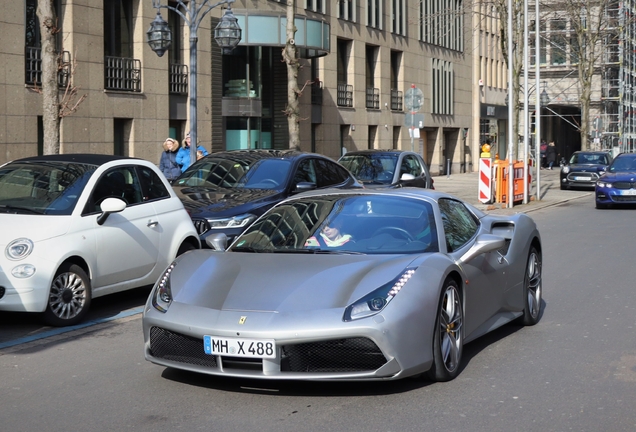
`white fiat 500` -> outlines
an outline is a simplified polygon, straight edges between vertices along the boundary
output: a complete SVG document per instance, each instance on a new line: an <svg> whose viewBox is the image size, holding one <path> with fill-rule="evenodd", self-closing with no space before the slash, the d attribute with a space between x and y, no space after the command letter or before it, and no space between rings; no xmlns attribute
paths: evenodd
<svg viewBox="0 0 636 432"><path fill-rule="evenodd" d="M33 157L12 161L0 167L0 249L5 253L0 253L0 311L40 312L48 324L58 326L74 325L83 319L93 298L154 283L175 257L189 250L199 248L200 242L190 217L166 180L155 165L145 160L108 155L70 154Z"/></svg>

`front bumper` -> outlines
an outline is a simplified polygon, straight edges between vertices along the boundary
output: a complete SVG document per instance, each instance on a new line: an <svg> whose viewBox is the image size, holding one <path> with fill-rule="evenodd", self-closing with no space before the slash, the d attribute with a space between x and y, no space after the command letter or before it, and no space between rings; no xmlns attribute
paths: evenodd
<svg viewBox="0 0 636 432"><path fill-rule="evenodd" d="M595 172L571 172L565 175L563 173L561 176L561 185L565 187L573 187L588 188L595 189L596 182L599 178L599 174Z"/></svg>
<svg viewBox="0 0 636 432"><path fill-rule="evenodd" d="M346 323L342 321L342 310L317 312L325 316L320 321L326 324L314 329L301 327L303 313L293 317L283 317L274 312L216 311L197 307L172 304L168 313L163 314L147 306L143 319L145 359L159 365L212 375L249 378L284 380L352 380L393 380L429 370L432 360L432 353L422 348L429 344L423 343L415 350L412 342L418 338L411 333L396 331L400 325L392 325L381 315ZM205 354L203 339L205 335L259 339L274 339L276 343L276 357L271 359L245 358ZM240 319L246 315L250 326L238 324ZM300 325L289 325L295 322Z"/></svg>
<svg viewBox="0 0 636 432"><path fill-rule="evenodd" d="M597 203L607 205L605 204L619 205L621 204L632 205L636 204L636 189L632 188L628 189L606 188L602 188L597 186L595 192Z"/></svg>
<svg viewBox="0 0 636 432"><path fill-rule="evenodd" d="M41 263L36 266L36 272L31 277L25 278L16 278L11 274L11 270L17 263L4 261L0 270L0 287L5 287L4 294L0 299L0 311L29 312L43 312L47 305L49 288L51 281L51 276L54 269L46 269L47 266Z"/></svg>

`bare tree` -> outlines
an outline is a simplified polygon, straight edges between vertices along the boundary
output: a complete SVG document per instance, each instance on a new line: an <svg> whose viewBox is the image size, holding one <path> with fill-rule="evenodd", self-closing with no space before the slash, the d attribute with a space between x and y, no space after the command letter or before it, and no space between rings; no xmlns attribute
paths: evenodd
<svg viewBox="0 0 636 432"><path fill-rule="evenodd" d="M551 15L569 21L571 30L576 37L576 42L569 45L571 56L576 59L580 90L581 120L580 128L581 144L581 150L589 150L590 124L590 110L593 78L600 70L605 52L603 42L605 38L614 36L612 26L617 24L607 17L608 6L613 5L618 9L617 0L563 0L557 3L547 2L541 4L541 10L546 12L542 16ZM552 51L560 47L551 46Z"/></svg>
<svg viewBox="0 0 636 432"><path fill-rule="evenodd" d="M300 67L298 55L298 50L295 43L295 34L297 30L294 22L295 18L296 0L288 0L286 12L287 23L286 30L286 43L282 53L283 60L287 66L288 89L287 93L288 99L285 113L288 119L289 148L293 148L300 149L300 137L299 128L300 117L298 100L301 93L298 86L298 74Z"/></svg>
<svg viewBox="0 0 636 432"><path fill-rule="evenodd" d="M42 69L41 80L42 84L43 114L43 123L44 135L43 150L44 154L58 154L60 147L60 118L59 114L60 108L58 88L58 54L56 46L56 35L59 31L53 0L38 0L36 12L39 22L41 37L41 49Z"/></svg>

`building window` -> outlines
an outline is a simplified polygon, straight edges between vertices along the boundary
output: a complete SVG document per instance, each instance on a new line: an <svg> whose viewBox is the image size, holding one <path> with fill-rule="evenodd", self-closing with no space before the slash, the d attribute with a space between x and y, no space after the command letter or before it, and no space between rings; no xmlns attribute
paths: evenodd
<svg viewBox="0 0 636 432"><path fill-rule="evenodd" d="M132 58L132 23L133 19L132 10L132 2L121 0L104 0L104 56Z"/></svg>
<svg viewBox="0 0 636 432"><path fill-rule="evenodd" d="M382 29L383 7L383 0L367 0L367 26L372 27L378 29Z"/></svg>
<svg viewBox="0 0 636 432"><path fill-rule="evenodd" d="M453 103L454 105L454 86L453 63L437 59L432 59L431 102L431 113L435 114L450 115L454 114Z"/></svg>
<svg viewBox="0 0 636 432"><path fill-rule="evenodd" d="M368 130L368 149L373 149L375 148L375 144L377 133L378 126L376 125L369 125Z"/></svg>
<svg viewBox="0 0 636 432"><path fill-rule="evenodd" d="M401 126L393 126L392 146L393 149L399 149L399 139L401 130Z"/></svg>
<svg viewBox="0 0 636 432"><path fill-rule="evenodd" d="M260 73L260 68L262 57L262 52L260 47L256 47L238 46L228 54L223 56L223 97L235 97L252 98L261 96Z"/></svg>
<svg viewBox="0 0 636 432"><path fill-rule="evenodd" d="M338 0L338 18L349 21L356 22L356 16L357 0Z"/></svg>
<svg viewBox="0 0 636 432"><path fill-rule="evenodd" d="M391 32L398 35L407 36L406 31L406 0L391 0Z"/></svg>
<svg viewBox="0 0 636 432"><path fill-rule="evenodd" d="M366 108L379 109L379 88L375 88L375 71L379 49L377 46L367 45L365 54L366 58L365 78L366 80Z"/></svg>
<svg viewBox="0 0 636 432"><path fill-rule="evenodd" d="M37 0L27 0L25 15L26 19L25 26L25 84L37 86L41 86L42 63L41 52L41 35L36 11L37 7ZM62 34L61 25L55 36L55 48L58 55L58 86L62 87L66 87L70 79L71 61L70 53L66 51L62 51ZM53 5L58 22L62 21L60 15L61 13L60 0L54 0Z"/></svg>
<svg viewBox="0 0 636 432"><path fill-rule="evenodd" d="M344 39L337 39L337 105L345 107L353 107L352 99L353 91L353 86L348 84L348 73L349 75L348 66L352 42Z"/></svg>
<svg viewBox="0 0 636 432"><path fill-rule="evenodd" d="M552 65L562 65L566 63L567 40L568 40L566 32L566 21L563 19L553 19L550 24L550 57Z"/></svg>
<svg viewBox="0 0 636 432"><path fill-rule="evenodd" d="M398 90L399 86L400 68L402 56L402 52L398 51L391 51L390 79L391 91L391 110L399 111L403 111L403 96L402 91Z"/></svg>
<svg viewBox="0 0 636 432"><path fill-rule="evenodd" d="M305 0L305 9L308 10L319 13L326 14L326 0Z"/></svg>
<svg viewBox="0 0 636 432"><path fill-rule="evenodd" d="M463 32L464 22L463 0L422 0L419 5L419 39L423 42L462 52L464 48L464 36Z"/></svg>

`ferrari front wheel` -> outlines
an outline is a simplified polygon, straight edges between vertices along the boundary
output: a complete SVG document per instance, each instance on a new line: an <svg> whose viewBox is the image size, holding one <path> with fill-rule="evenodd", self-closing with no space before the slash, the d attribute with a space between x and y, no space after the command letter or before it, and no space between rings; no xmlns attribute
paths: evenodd
<svg viewBox="0 0 636 432"><path fill-rule="evenodd" d="M449 381L453 379L458 375L463 351L463 318L464 318L461 295L457 284L454 280L450 279L445 282L440 301L433 338L433 364L431 368L428 372L429 379L438 382Z"/></svg>
<svg viewBox="0 0 636 432"><path fill-rule="evenodd" d="M524 312L522 320L523 325L528 326L534 325L539 321L540 315L542 292L542 266L541 255L533 245L530 249L524 280Z"/></svg>

